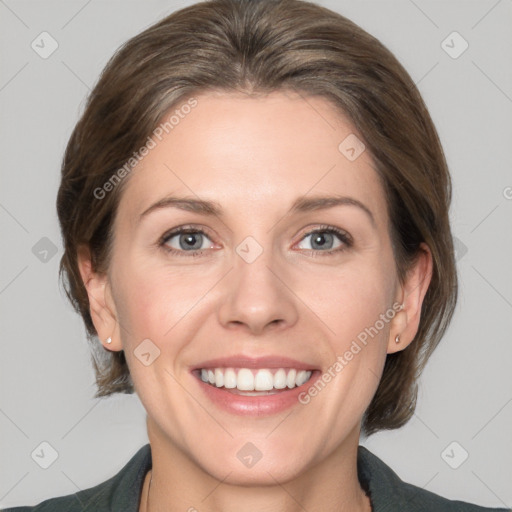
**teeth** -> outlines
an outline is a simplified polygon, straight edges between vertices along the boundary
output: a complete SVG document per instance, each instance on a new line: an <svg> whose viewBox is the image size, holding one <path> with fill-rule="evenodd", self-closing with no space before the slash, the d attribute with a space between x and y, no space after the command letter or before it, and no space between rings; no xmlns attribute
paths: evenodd
<svg viewBox="0 0 512 512"><path fill-rule="evenodd" d="M237 386L237 377L235 371L230 368L225 371L224 376L224 384L225 388L230 389L236 388Z"/></svg>
<svg viewBox="0 0 512 512"><path fill-rule="evenodd" d="M287 383L287 378L286 373L284 369L279 369L274 376L274 387L277 389L283 389L286 387Z"/></svg>
<svg viewBox="0 0 512 512"><path fill-rule="evenodd" d="M254 390L254 377L252 373L249 369L240 369L237 376L237 389L244 391L250 391Z"/></svg>
<svg viewBox="0 0 512 512"><path fill-rule="evenodd" d="M274 382L272 374L269 370L264 369L258 371L256 375L254 381L255 379L254 386L255 390L260 391L271 390L274 386Z"/></svg>
<svg viewBox="0 0 512 512"><path fill-rule="evenodd" d="M295 369L293 369L289 371L287 377L287 386L288 388L292 388L295 386L296 382L296 375L297 373Z"/></svg>
<svg viewBox="0 0 512 512"><path fill-rule="evenodd" d="M241 391L268 391L274 389L282 390L288 387L290 389L304 384L310 379L312 372L303 370L287 369L280 368L273 374L270 369L264 369L254 370L243 368L236 370L232 368L216 368L214 369L201 369L200 375L202 381L218 387L224 387L227 389L237 389Z"/></svg>
<svg viewBox="0 0 512 512"><path fill-rule="evenodd" d="M223 372L219 369L215 369L214 375L215 377L215 385L218 387L222 387L224 384L224 376Z"/></svg>
<svg viewBox="0 0 512 512"><path fill-rule="evenodd" d="M307 374L307 372L302 370L303 371L299 371L296 378L296 384L297 386L301 386L303 384L309 379L310 375Z"/></svg>

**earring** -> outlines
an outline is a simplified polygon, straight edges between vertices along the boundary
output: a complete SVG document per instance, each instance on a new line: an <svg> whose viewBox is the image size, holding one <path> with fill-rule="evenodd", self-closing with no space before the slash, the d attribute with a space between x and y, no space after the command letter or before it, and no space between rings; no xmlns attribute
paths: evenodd
<svg viewBox="0 0 512 512"><path fill-rule="evenodd" d="M109 344L112 342L112 339L113 338L109 337L106 339L106 343Z"/></svg>
<svg viewBox="0 0 512 512"><path fill-rule="evenodd" d="M398 343L400 342L400 334L397 334L395 338L395 342Z"/></svg>

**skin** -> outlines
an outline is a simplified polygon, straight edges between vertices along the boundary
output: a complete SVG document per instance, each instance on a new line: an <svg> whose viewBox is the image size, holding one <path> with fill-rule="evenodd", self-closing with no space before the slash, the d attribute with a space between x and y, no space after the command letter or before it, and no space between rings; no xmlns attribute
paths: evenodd
<svg viewBox="0 0 512 512"><path fill-rule="evenodd" d="M398 281L389 232L385 194L367 150L351 163L337 147L355 128L322 97L307 98L276 92L257 98L227 92L211 92L197 96L198 104L131 172L115 220L115 237L111 264L106 275L94 273L86 246L79 251L80 269L89 294L92 317L100 339L113 338L108 350L124 350L137 392L147 412L147 428L154 458L149 510L183 511L193 507L202 511L369 511L371 506L358 481L356 460L362 417L377 388L387 354L405 348L417 333L421 307L432 269L432 256L425 245L404 283ZM281 413L248 418L221 410L203 395L189 368L204 360L236 354L290 356L325 371L348 349L356 336L395 304L404 303L404 308L306 405L299 404ZM182 256L167 253L157 242L169 229L190 224L206 230L201 254L194 256L182 248ZM141 213L157 201L171 194L217 201L225 212L220 217L170 208L157 209L138 220ZM335 193L357 199L371 210L374 221L358 206L344 205L317 211L290 214L291 203L300 196L329 195ZM312 231L325 223L349 233L354 243L349 247L335 236L324 248L314 245ZM264 249L252 264L241 258L234 249L249 235ZM133 352L148 337L161 352L149 366L142 365ZM235 455L248 441L257 446L263 457L249 469ZM167 241L167 246L180 250L180 235ZM149 475L144 484L140 508L144 512ZM345 250L328 254L324 251L341 248Z"/></svg>

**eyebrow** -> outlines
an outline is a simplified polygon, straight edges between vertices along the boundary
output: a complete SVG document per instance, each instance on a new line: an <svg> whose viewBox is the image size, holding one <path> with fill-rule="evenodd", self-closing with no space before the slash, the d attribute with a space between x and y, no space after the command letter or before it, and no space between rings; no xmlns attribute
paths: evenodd
<svg viewBox="0 0 512 512"><path fill-rule="evenodd" d="M175 208L208 216L216 216L221 217L224 213L219 203L213 201L184 197L168 196L161 199L153 204L140 214L139 218L139 222L151 212L165 208ZM290 209L290 213L299 213L322 210L345 205L354 206L365 212L374 227L376 226L374 217L370 209L360 201L351 197L336 195L328 196L315 196L309 197L303 196L296 199Z"/></svg>

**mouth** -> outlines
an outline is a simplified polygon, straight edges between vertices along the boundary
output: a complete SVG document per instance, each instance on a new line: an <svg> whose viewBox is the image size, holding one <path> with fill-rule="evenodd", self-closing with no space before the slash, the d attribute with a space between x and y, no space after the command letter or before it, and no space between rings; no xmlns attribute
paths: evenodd
<svg viewBox="0 0 512 512"><path fill-rule="evenodd" d="M204 362L193 368L191 372L202 391L211 402L218 407L233 414L262 416L276 413L293 406L300 406L299 395L317 379L321 376L320 369L312 365L287 358L273 357L263 357L255 359L244 357L232 357Z"/></svg>
<svg viewBox="0 0 512 512"><path fill-rule="evenodd" d="M302 386L310 380L314 370L304 370L293 368L263 368L259 369L228 367L217 367L213 368L202 368L194 371L195 376L208 385L242 396L266 396L293 389Z"/></svg>

